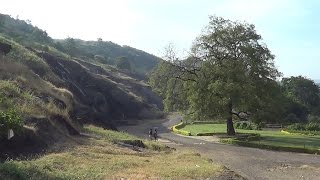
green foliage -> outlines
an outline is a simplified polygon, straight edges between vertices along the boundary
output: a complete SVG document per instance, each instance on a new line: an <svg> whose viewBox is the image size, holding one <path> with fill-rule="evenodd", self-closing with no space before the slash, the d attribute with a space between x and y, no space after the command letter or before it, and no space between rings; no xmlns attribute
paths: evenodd
<svg viewBox="0 0 320 180"><path fill-rule="evenodd" d="M285 134L278 131L267 131L247 130L237 129L237 135L230 138L230 136L225 136L224 134L226 130L226 124L195 124L193 125L186 125L182 130L190 131L194 135L200 134L215 135L221 138L220 141L224 143L236 144L244 146L254 147L258 148L278 150L298 152L303 152L314 153L319 152L320 146L320 136L315 136L319 131L315 131L313 135L311 131L307 131L313 136L307 136L299 134ZM253 134L252 136L249 134Z"/></svg>
<svg viewBox="0 0 320 180"><path fill-rule="evenodd" d="M185 127L185 124L182 122L172 127L173 132L178 133L176 134L181 134L187 136L191 136L191 133L189 131L181 130L181 129Z"/></svg>
<svg viewBox="0 0 320 180"><path fill-rule="evenodd" d="M318 86L312 80L305 78L301 76L295 77L291 76L293 77L287 78L283 78L282 81L282 86L285 94L293 100L302 104L308 107L315 107L319 106L320 102L320 90Z"/></svg>
<svg viewBox="0 0 320 180"><path fill-rule="evenodd" d="M266 149L280 151L285 151L294 152L305 153L316 154L320 153L320 150L312 148L298 147L285 146L281 146L269 144L263 144L255 142L248 141L244 141L231 138L226 138L228 139L220 139L220 143L233 144L248 147L258 148L262 149Z"/></svg>
<svg viewBox="0 0 320 180"><path fill-rule="evenodd" d="M129 72L132 71L131 63L130 62L127 57L119 57L118 59L117 57L116 63L116 67L123 70L128 70Z"/></svg>
<svg viewBox="0 0 320 180"><path fill-rule="evenodd" d="M305 130L305 125L301 123L294 123L296 124L292 124L286 127L286 129L290 130L294 130L301 131Z"/></svg>
<svg viewBox="0 0 320 180"><path fill-rule="evenodd" d="M49 45L53 44L53 40L48 36L47 32L42 30L37 27L33 26L30 22L13 18L8 15L0 14L0 32L4 35L13 39L16 41L25 45L30 45L34 43L39 43L47 45Z"/></svg>
<svg viewBox="0 0 320 180"><path fill-rule="evenodd" d="M307 124L305 129L308 131L320 131L320 124L318 123L311 123L313 122Z"/></svg>
<svg viewBox="0 0 320 180"><path fill-rule="evenodd" d="M234 125L236 129L241 129L250 130L257 129L255 128L256 126L255 127L252 123L245 121L237 121L239 122L235 122Z"/></svg>
<svg viewBox="0 0 320 180"><path fill-rule="evenodd" d="M15 130L13 131L15 132L19 132L21 129L23 125L23 121L20 116L15 109L8 109L8 110L0 112L0 137L3 137L9 129Z"/></svg>
<svg viewBox="0 0 320 180"><path fill-rule="evenodd" d="M285 129L289 130L298 131L320 131L320 123L310 122L310 123L305 124L299 123L297 123L287 126L287 128Z"/></svg>
<svg viewBox="0 0 320 180"><path fill-rule="evenodd" d="M75 57L80 58L86 60L104 64L115 65L118 58L121 57L125 57L129 60L132 72L135 72L144 75L148 73L157 65L160 60L159 58L155 56L134 48L127 46L121 46L112 42L108 41L103 41L101 38L96 41L85 41L78 39L68 38L64 40L55 40L54 46L59 50L69 54ZM125 66L125 69L128 69L128 66ZM104 58L97 58L97 56L102 57Z"/></svg>
<svg viewBox="0 0 320 180"><path fill-rule="evenodd" d="M313 131L299 130L292 130L286 129L285 131L292 134L298 134L310 136L320 136L320 131Z"/></svg>
<svg viewBox="0 0 320 180"><path fill-rule="evenodd" d="M41 50L52 53L65 56L64 52L71 56L87 60L105 64L106 63L113 65L118 57L124 56L129 58L132 65L133 71L144 75L152 70L160 60L159 58L155 56L134 48L127 46L119 46L119 45L109 41L104 41L100 38L96 41L83 41L78 39L70 38L70 37L64 40L54 40L50 37L48 35L46 31L42 30L37 27L32 25L30 21L26 21L12 18L8 15L0 14L0 36L10 39L23 45L27 47L31 47L38 50ZM96 55L104 56L106 61L101 62L101 59L96 60L94 57Z"/></svg>
<svg viewBox="0 0 320 180"><path fill-rule="evenodd" d="M27 66L39 75L42 76L44 76L49 73L50 70L48 65L39 57L33 52L27 49L23 46L14 41L8 39L0 35L0 42L6 43L11 45L12 47L11 51L10 52L7 56L8 58L21 63Z"/></svg>
<svg viewBox="0 0 320 180"><path fill-rule="evenodd" d="M106 140L110 141L115 143L124 141L129 140L139 140L139 138L135 136L131 135L127 133L114 131L106 129L105 129L91 125L88 125L84 126L84 129L87 133L94 134L101 136Z"/></svg>
<svg viewBox="0 0 320 180"><path fill-rule="evenodd" d="M145 141L144 144L146 148L151 150L158 151L170 151L171 149L165 145L164 144L152 141Z"/></svg>
<svg viewBox="0 0 320 180"><path fill-rule="evenodd" d="M319 123L320 123L320 117L319 116L309 115L308 118L308 122Z"/></svg>
<svg viewBox="0 0 320 180"><path fill-rule="evenodd" d="M68 37L65 41L64 48L66 52L67 53L71 55L71 56L75 56L77 53L77 45L75 39L69 37L69 39Z"/></svg>
<svg viewBox="0 0 320 180"><path fill-rule="evenodd" d="M209 24L205 32L197 38L191 50L192 52L191 56L184 60L178 60L170 46L167 50L166 58L167 62L161 63L157 68L150 76L150 83L153 89L165 98L165 105L167 110L178 110L187 113L193 119L208 119L218 117L230 118L234 114L238 114L238 112L246 112L255 113L262 108L264 104L272 99L273 91L276 85L275 79L280 75L274 65L274 57L261 40L261 36L256 33L254 25L232 21L217 17L211 17ZM228 130L234 129L231 126Z"/></svg>

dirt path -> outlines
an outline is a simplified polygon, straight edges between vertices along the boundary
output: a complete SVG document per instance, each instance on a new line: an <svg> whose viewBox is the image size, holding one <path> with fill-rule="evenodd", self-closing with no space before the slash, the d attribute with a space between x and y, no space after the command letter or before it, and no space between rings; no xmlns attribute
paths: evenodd
<svg viewBox="0 0 320 180"><path fill-rule="evenodd" d="M301 179L320 180L320 155L315 155L298 153L280 152L243 147L222 144L214 142L206 141L200 139L190 138L174 134L167 128L181 121L181 116L178 116L169 120L156 120L133 126L120 127L120 129L144 138L147 138L148 129L155 127L158 128L159 135L163 142L169 146L179 149L191 149L196 151L209 158L213 159L213 161L224 165L247 179L257 179L261 180L268 179L281 179L296 180Z"/></svg>

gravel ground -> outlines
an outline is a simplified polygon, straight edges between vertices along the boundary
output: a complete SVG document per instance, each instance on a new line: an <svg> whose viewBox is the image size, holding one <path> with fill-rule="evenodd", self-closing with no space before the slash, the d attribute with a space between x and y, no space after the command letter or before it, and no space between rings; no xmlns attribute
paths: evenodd
<svg viewBox="0 0 320 180"><path fill-rule="evenodd" d="M301 153L281 152L236 146L222 144L204 139L193 138L177 135L171 132L168 128L181 121L181 116L177 116L169 120L152 120L137 125L120 127L119 129L143 138L147 138L148 129L157 127L160 138L161 141L171 147L178 149L190 149L200 153L201 155L211 159L215 162L225 166L245 178L249 179L260 180L275 179L280 180L284 179L293 180L303 179L310 180L320 180L320 155L305 154Z"/></svg>

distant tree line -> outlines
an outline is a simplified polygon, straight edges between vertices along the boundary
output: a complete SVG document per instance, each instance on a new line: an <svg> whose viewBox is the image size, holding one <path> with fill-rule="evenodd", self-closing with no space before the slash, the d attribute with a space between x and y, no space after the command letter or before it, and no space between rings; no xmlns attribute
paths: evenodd
<svg viewBox="0 0 320 180"><path fill-rule="evenodd" d="M131 73L137 73L144 76L152 70L159 62L160 58L140 50L127 46L121 46L109 41L103 41L102 38L97 38L97 41L85 41L71 37L61 40L52 39L47 33L46 31L42 30L35 26L33 26L29 20L25 21L17 18L16 19L8 15L0 14L0 35L4 36L22 44L27 47L32 47L32 48L49 52L51 49L55 49L66 54L79 59L90 61L117 67L118 60L124 57L129 61L131 67L129 68Z"/></svg>

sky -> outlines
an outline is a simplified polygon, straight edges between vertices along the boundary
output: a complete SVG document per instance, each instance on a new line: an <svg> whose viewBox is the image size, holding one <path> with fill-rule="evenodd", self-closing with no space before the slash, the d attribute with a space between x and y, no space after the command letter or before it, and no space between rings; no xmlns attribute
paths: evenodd
<svg viewBox="0 0 320 180"><path fill-rule="evenodd" d="M89 0L8 0L1 0L0 13L6 14L26 20L31 20L32 24L47 31L50 36L57 39L61 39L69 37L78 38L86 40L94 40L101 38L106 41L112 41L121 45L128 45L162 57L164 47L170 43L174 44L180 55L185 55L189 50L195 38L200 35L202 30L209 23L209 15L215 15L232 20L243 21L254 24L258 33L262 36L264 42L275 56L276 67L282 72L284 77L301 75L316 80L320 79L320 1L316 0Z"/></svg>

